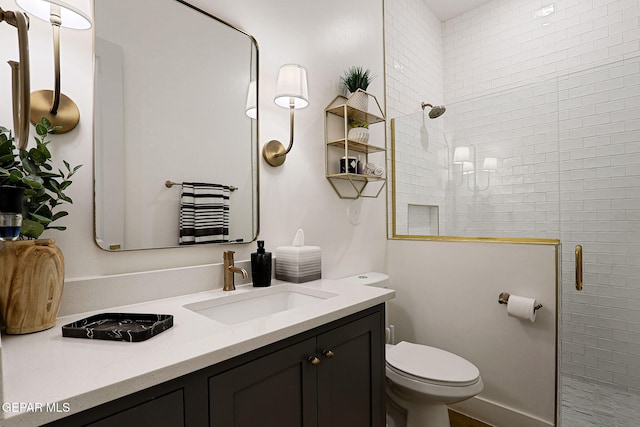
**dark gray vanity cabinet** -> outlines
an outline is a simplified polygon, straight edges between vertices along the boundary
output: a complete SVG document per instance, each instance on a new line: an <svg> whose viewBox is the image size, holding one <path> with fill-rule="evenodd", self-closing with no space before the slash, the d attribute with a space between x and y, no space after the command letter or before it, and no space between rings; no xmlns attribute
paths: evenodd
<svg viewBox="0 0 640 427"><path fill-rule="evenodd" d="M290 427L317 426L316 383L316 367L309 362L309 357L315 353L315 339L308 339L210 378L209 385L210 427L240 426Z"/></svg>
<svg viewBox="0 0 640 427"><path fill-rule="evenodd" d="M108 426L221 427L385 427L384 310L384 305L379 305L176 379L52 423L51 426L81 426L104 427Z"/></svg>
<svg viewBox="0 0 640 427"><path fill-rule="evenodd" d="M374 313L331 330L213 377L209 381L211 427L245 426L276 427L325 427L384 426L384 354L382 350L381 313Z"/></svg>
<svg viewBox="0 0 640 427"><path fill-rule="evenodd" d="M318 335L316 344L321 363L317 365L318 399L318 427L385 426L385 370L384 347L384 320L380 321L377 314L368 316L322 334Z"/></svg>
<svg viewBox="0 0 640 427"><path fill-rule="evenodd" d="M121 427L166 426L184 427L184 421L183 390L180 389L163 396L158 397L118 413L114 414L87 425L91 427L112 427L116 426Z"/></svg>

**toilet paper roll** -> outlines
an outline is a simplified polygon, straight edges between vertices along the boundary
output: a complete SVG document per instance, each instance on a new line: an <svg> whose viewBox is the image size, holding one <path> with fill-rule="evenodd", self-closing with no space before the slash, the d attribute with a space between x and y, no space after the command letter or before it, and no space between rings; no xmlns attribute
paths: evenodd
<svg viewBox="0 0 640 427"><path fill-rule="evenodd" d="M507 308L507 312L508 316L523 319L529 320L532 322L534 322L536 318L536 312L535 307L537 303L535 299L519 296L511 295L508 300Z"/></svg>

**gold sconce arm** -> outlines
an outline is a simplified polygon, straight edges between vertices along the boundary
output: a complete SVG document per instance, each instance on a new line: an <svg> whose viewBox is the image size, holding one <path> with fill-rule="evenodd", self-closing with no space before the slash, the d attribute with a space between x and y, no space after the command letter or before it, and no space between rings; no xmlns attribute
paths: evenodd
<svg viewBox="0 0 640 427"><path fill-rule="evenodd" d="M19 53L19 62L13 61L8 62L12 70L12 88L13 120L17 144L19 149L24 150L27 145L29 136L30 88L30 74L28 40L28 33L29 21L27 16L23 12L5 11L0 8L0 22L4 20L9 24L16 27L18 33Z"/></svg>
<svg viewBox="0 0 640 427"><path fill-rule="evenodd" d="M60 7L52 3L51 8L50 22L52 26L53 40L54 68L54 90L40 90L36 91L31 94L31 122L35 125L40 122L40 118L44 116L55 126L60 128L53 133L65 133L74 129L77 125L80 119L80 112L75 102L61 92L60 53L60 27L62 22L60 15Z"/></svg>
<svg viewBox="0 0 640 427"><path fill-rule="evenodd" d="M51 9L50 21L52 25L54 52L54 72L55 76L54 89L54 96L50 111L51 114L55 115L57 114L60 102L61 87L60 78L60 27L61 23L60 11L60 7L52 4Z"/></svg>
<svg viewBox="0 0 640 427"><path fill-rule="evenodd" d="M276 140L269 141L263 148L263 157L268 164L275 167L283 164L286 159L286 155L290 152L293 146L294 136L294 111L295 107L292 99L289 106L290 110L290 138L289 145L287 149L284 148L283 144Z"/></svg>
<svg viewBox="0 0 640 427"><path fill-rule="evenodd" d="M294 139L294 102L295 101L291 100L289 108L290 108L290 140L289 145L285 152L282 154L277 155L277 157L281 156L285 156L289 153L292 148Z"/></svg>

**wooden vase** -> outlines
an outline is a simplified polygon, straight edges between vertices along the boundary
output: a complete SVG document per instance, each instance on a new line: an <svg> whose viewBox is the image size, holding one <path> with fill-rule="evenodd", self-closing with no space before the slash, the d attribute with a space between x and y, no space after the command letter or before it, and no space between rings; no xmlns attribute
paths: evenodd
<svg viewBox="0 0 640 427"><path fill-rule="evenodd" d="M49 329L55 325L64 286L64 259L61 251L55 244L55 240L25 240L0 242L0 314L7 334L25 334Z"/></svg>

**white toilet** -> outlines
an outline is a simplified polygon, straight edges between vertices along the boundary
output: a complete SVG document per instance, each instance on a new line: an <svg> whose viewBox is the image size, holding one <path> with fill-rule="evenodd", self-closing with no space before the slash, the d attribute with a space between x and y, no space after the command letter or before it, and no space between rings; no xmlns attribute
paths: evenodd
<svg viewBox="0 0 640 427"><path fill-rule="evenodd" d="M402 341L396 345L386 344L386 355L387 396L391 405L398 406L406 411L406 427L450 427L447 405L463 401L480 393L484 387L478 368L464 358L443 350L423 345ZM372 272L342 279L346 282L373 286L388 287L389 278L386 274Z"/></svg>

